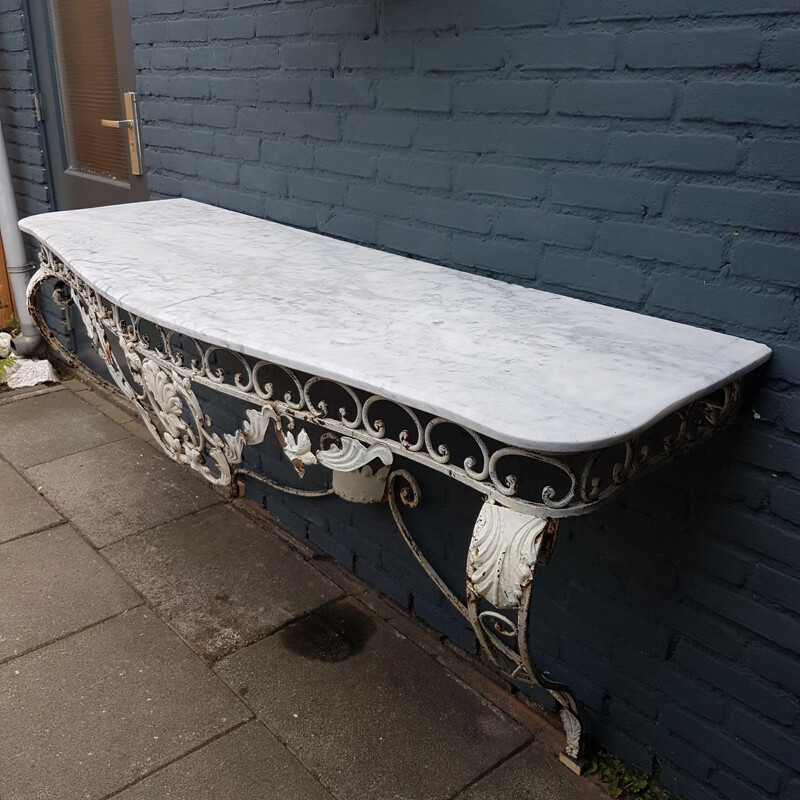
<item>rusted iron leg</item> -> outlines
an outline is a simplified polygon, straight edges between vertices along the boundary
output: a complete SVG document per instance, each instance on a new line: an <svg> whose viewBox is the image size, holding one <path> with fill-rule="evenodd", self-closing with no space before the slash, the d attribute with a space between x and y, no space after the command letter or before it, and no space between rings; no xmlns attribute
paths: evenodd
<svg viewBox="0 0 800 800"><path fill-rule="evenodd" d="M499 671L514 681L540 686L550 693L560 705L560 717L566 733L566 749L560 758L571 770L581 773L580 758L582 726L577 702L567 687L546 678L531 661L528 637L531 585L536 564L546 563L552 551L558 527L558 520L536 517L485 501L474 528L467 564L467 602L468 616L484 654ZM516 621L504 614L500 610L516 611Z"/></svg>
<svg viewBox="0 0 800 800"><path fill-rule="evenodd" d="M567 686L550 680L539 671L530 659L528 633L531 584L535 565L546 563L554 546L558 525L558 520L537 517L514 511L487 501L483 506L474 528L467 564L467 604L462 603L436 572L415 542L402 517L402 508L414 509L421 499L417 481L405 470L399 469L389 473L386 497L396 524L416 559L449 601L471 624L483 652L496 669L507 678L524 684L540 686L552 695L560 707L560 716L566 735L566 749L559 757L566 766L580 774L581 766L582 725L578 703ZM516 620L497 609L516 610Z"/></svg>

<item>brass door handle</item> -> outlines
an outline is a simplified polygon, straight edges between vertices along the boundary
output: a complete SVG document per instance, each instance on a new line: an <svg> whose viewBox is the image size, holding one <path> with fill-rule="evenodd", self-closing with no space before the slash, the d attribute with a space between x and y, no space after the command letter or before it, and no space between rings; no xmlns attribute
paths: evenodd
<svg viewBox="0 0 800 800"><path fill-rule="evenodd" d="M101 119L100 123L103 127L126 130L126 134L130 163L130 170L133 175L143 175L142 152L139 130L137 99L135 92L124 92L123 97L123 109L128 118L120 120Z"/></svg>
<svg viewBox="0 0 800 800"><path fill-rule="evenodd" d="M100 119L101 126L111 128L132 128L134 124L133 120L130 119L118 120Z"/></svg>

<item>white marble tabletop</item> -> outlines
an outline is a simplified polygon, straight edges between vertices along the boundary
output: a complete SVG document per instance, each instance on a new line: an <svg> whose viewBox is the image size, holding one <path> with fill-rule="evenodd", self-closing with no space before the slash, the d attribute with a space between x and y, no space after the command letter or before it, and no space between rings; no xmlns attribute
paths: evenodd
<svg viewBox="0 0 800 800"><path fill-rule="evenodd" d="M769 358L770 348L751 341L456 271L186 200L178 199L45 214L23 219L20 228L40 240L104 297L137 315L202 340L361 388L460 423L511 445L552 452L578 452L621 441L675 409L749 371Z"/></svg>

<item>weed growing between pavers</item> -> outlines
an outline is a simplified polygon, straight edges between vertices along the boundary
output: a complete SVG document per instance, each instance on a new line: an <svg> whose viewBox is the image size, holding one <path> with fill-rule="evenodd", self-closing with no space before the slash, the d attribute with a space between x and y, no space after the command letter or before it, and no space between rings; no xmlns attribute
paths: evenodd
<svg viewBox="0 0 800 800"><path fill-rule="evenodd" d="M596 776L606 787L611 798L618 800L679 800L675 796L658 787L654 778L641 771L613 755L604 751L600 751L591 762L587 774Z"/></svg>

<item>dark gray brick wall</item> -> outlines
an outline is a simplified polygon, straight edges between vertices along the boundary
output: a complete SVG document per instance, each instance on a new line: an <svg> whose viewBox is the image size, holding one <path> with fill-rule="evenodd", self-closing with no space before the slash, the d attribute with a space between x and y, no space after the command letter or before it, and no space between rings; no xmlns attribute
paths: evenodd
<svg viewBox="0 0 800 800"><path fill-rule="evenodd" d="M46 181L44 156L40 131L35 117L33 96L34 86L25 20L22 9L22 0L0 0L0 114L21 217L49 210L49 194Z"/></svg>
<svg viewBox="0 0 800 800"><path fill-rule="evenodd" d="M797 799L800 524L800 364L798 299L800 3L796 0L348 0L336 6L320 0L130 0L152 196L185 196L443 264L763 341L776 351L771 362L750 379L741 420L710 445L643 481L610 507L563 525L553 562L538 572L534 588L533 649L543 667L572 686L589 711L599 743L658 775L668 788L694 800ZM475 641L409 556L384 507L357 507L332 499L306 501L250 487L250 494L293 529L469 650ZM17 1L1 1L4 119L19 138L15 168L29 212L46 204ZM424 504L409 520L434 566L460 591L465 549L480 500L458 485L422 475ZM293 474L274 445L249 453L250 465L288 482ZM213 419L236 424L242 409L214 408Z"/></svg>
<svg viewBox="0 0 800 800"><path fill-rule="evenodd" d="M741 422L708 448L646 481L603 512L565 524L554 561L536 577L535 653L551 672L565 677L589 709L599 742L646 768L657 769L665 785L691 799L790 797L798 747L796 693L800 643L798 620L800 410L797 281L800 259L800 163L797 70L800 65L800 6L795 2L568 0L561 2L356 2L334 7L319 0L237 5L131 0L153 196L183 195L452 266L765 341L777 355L752 381ZM382 509L360 509L329 501L312 503L256 492L271 511L369 581L468 648L475 644L406 552ZM431 480L425 491L445 500L444 522L459 532L443 540L437 524L419 517L420 534L432 560L460 587L465 540L477 505L464 491ZM276 454L264 452L257 456L274 475Z"/></svg>

